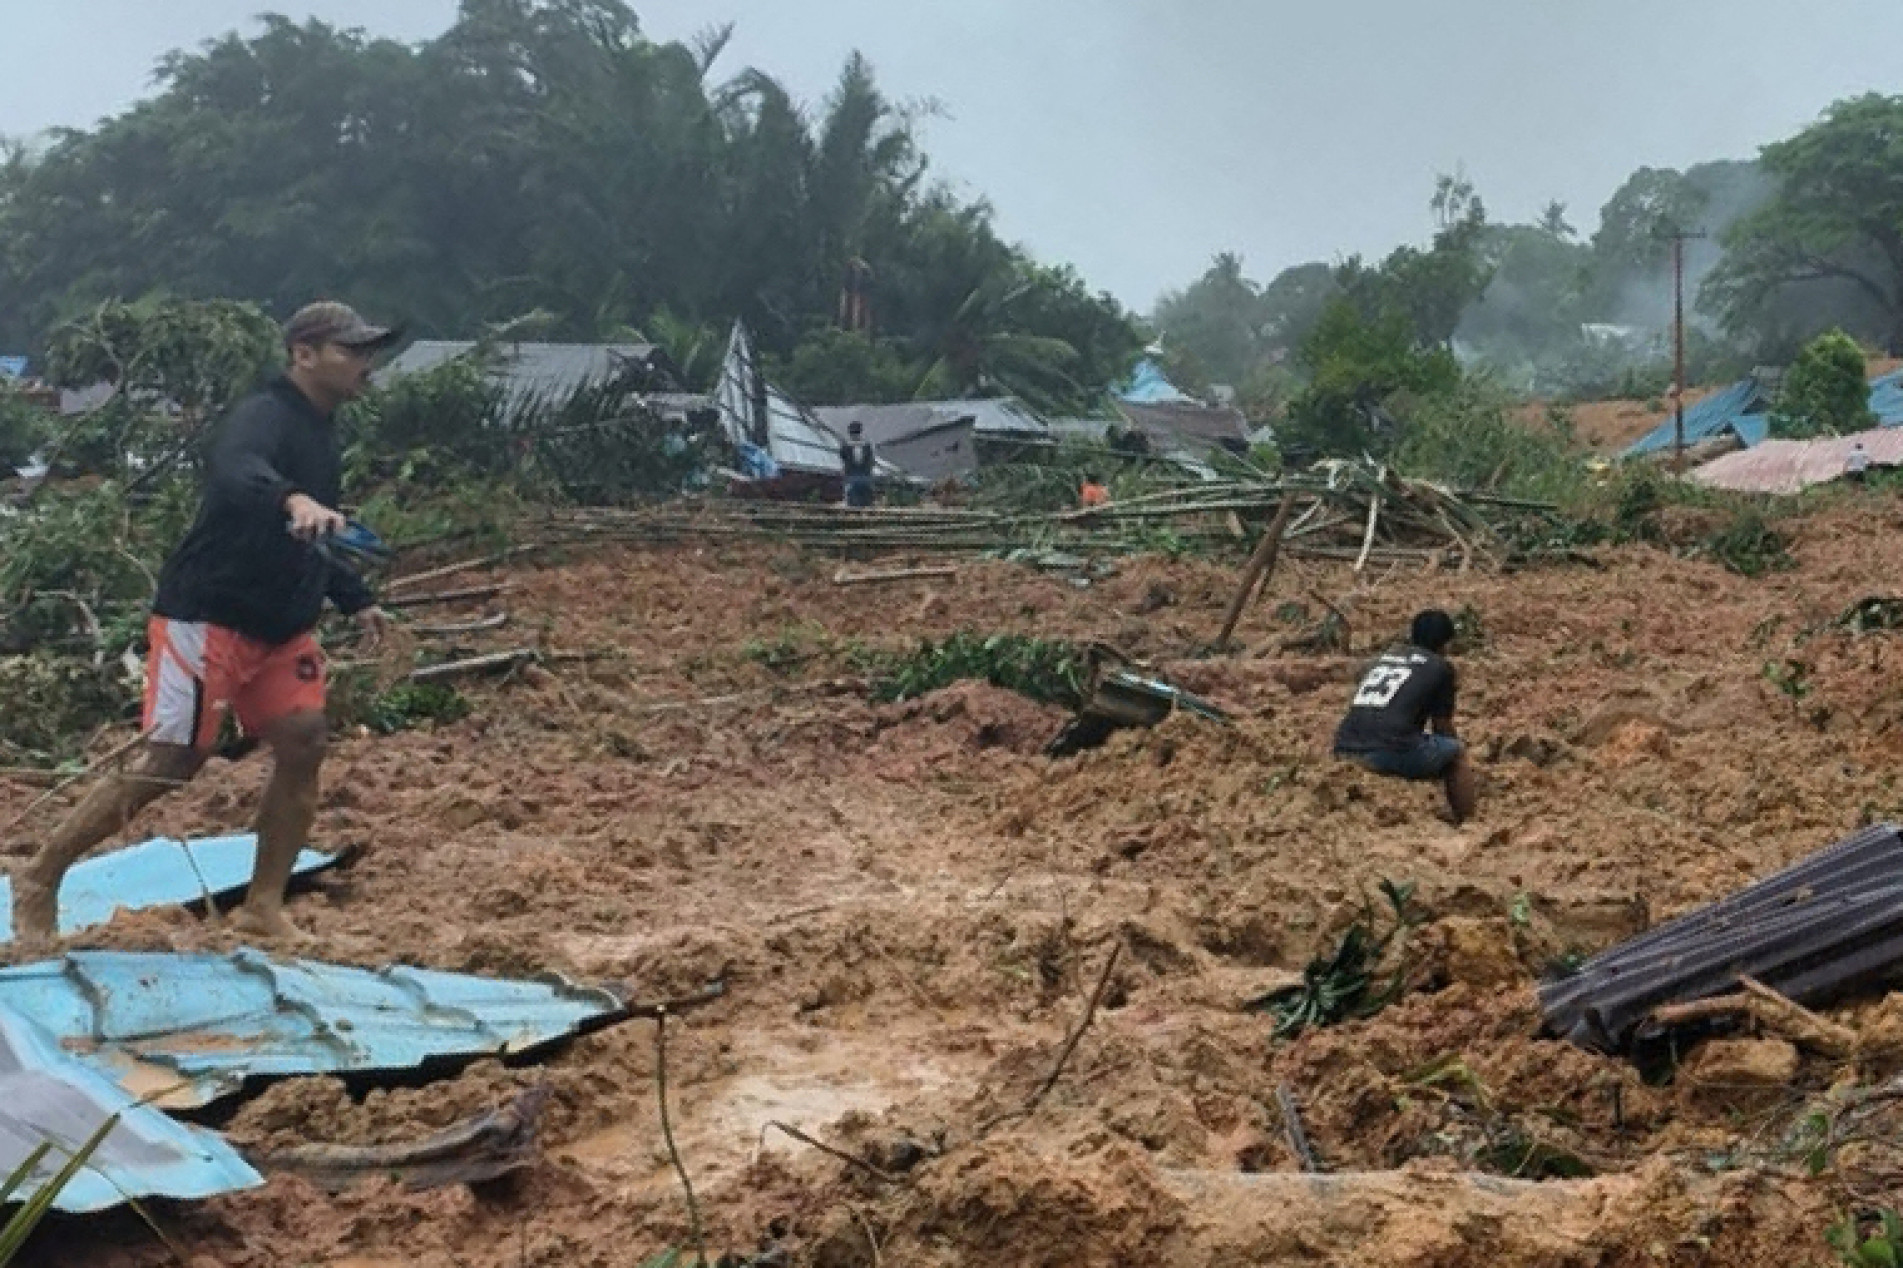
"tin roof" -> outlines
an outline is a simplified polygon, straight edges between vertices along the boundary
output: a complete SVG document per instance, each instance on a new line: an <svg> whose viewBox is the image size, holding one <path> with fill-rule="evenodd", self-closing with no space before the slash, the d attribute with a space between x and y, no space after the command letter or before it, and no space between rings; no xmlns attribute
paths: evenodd
<svg viewBox="0 0 1903 1268"><path fill-rule="evenodd" d="M1750 449L1728 453L1689 472L1688 479L1705 486L1741 492L1789 494L1842 477L1847 472L1846 463L1854 446L1861 445L1871 467L1903 466L1903 428L1883 428L1844 436L1802 440L1768 440Z"/></svg>
<svg viewBox="0 0 1903 1268"><path fill-rule="evenodd" d="M575 344L536 342L504 342L494 345L495 364L491 375L503 387L510 409L566 401L580 389L614 382L629 372L658 363L673 378L672 363L657 345L642 343ZM473 341L417 340L377 373L380 380L430 370L475 351L479 345Z"/></svg>
<svg viewBox="0 0 1903 1268"><path fill-rule="evenodd" d="M113 1113L121 1117L90 1159L53 1200L55 1208L74 1214L101 1210L131 1199L154 1197L194 1199L261 1185L263 1179L220 1136L177 1122L158 1109L142 1103L110 1077L63 1049L58 1039L17 1009L0 1005L0 1172L10 1174L45 1140L56 1145L14 1197L29 1199Z"/></svg>
<svg viewBox="0 0 1903 1268"><path fill-rule="evenodd" d="M758 477L776 476L780 469L811 474L841 474L844 468L839 453L841 437L829 431L813 412L763 380L746 327L738 321L733 327L714 398L721 414L723 429ZM756 399L764 405L764 418L755 418Z"/></svg>
<svg viewBox="0 0 1903 1268"><path fill-rule="evenodd" d="M1048 438L1051 433L1046 423L1016 397L1000 397L906 402L890 404L855 404L814 408L814 415L833 432L843 435L851 422L861 423L866 439L875 445L893 443L935 429L969 422L978 436Z"/></svg>
<svg viewBox="0 0 1903 1268"><path fill-rule="evenodd" d="M31 1017L90 1066L129 1087L163 1092L156 1102L171 1107L203 1106L255 1077L406 1070L436 1062L525 1053L626 1016L623 1000L608 990L579 987L558 979L518 982L399 966L371 970L272 957L249 948L228 955L84 951L0 971L0 1005Z"/></svg>
<svg viewBox="0 0 1903 1268"><path fill-rule="evenodd" d="M165 836L84 860L69 870L60 889L58 931L63 935L108 922L116 909L141 910L162 905L185 904L235 895L249 884L255 859L256 835L248 833L185 842ZM340 865L346 856L308 849L301 852L294 867L294 876L306 876ZM0 875L0 943L13 939L10 879Z"/></svg>
<svg viewBox="0 0 1903 1268"><path fill-rule="evenodd" d="M1736 434L1748 446L1760 443L1767 435L1769 400L1758 380L1746 378L1685 408L1683 414L1683 435L1687 445L1729 432ZM1669 414L1657 426L1626 448L1623 457L1634 457L1670 449L1676 441L1677 421Z"/></svg>
<svg viewBox="0 0 1903 1268"><path fill-rule="evenodd" d="M1588 960L1576 974L1544 983L1538 991L1546 1029L1581 1046L1606 1051L1627 1050L1663 1034L1650 1017L1659 1005L1700 999L1734 989L1741 975L1752 977L1800 1004L1823 1002L1886 981L1903 961L1903 842L1895 824L1868 827L1726 898L1653 928Z"/></svg>

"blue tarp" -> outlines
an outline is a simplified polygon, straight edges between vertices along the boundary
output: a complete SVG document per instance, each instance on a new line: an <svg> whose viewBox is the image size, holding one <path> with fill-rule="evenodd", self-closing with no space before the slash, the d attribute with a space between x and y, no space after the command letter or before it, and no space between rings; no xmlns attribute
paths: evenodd
<svg viewBox="0 0 1903 1268"><path fill-rule="evenodd" d="M63 1048L60 1041L20 1011L0 1006L0 1173L12 1173L43 1140L55 1145L15 1198L28 1199L115 1112L121 1117L89 1161L59 1193L53 1205L72 1214L97 1211L136 1197L202 1198L259 1185L263 1180L220 1136L177 1122L153 1106L141 1104L113 1079Z"/></svg>
<svg viewBox="0 0 1903 1268"><path fill-rule="evenodd" d="M66 1048L111 1077L143 1089L166 1088L158 1103L174 1107L201 1106L235 1090L251 1077L406 1070L437 1060L520 1054L623 1018L625 1004L611 991L579 987L565 982L500 980L397 966L377 971L274 958L248 948L229 955L102 952L75 952L55 960L0 970L0 1004L32 1017Z"/></svg>
<svg viewBox="0 0 1903 1268"><path fill-rule="evenodd" d="M1737 435L1748 446L1760 443L1766 434L1767 418L1759 407L1763 405L1761 389L1753 379L1742 380L1687 407L1684 412L1684 440L1688 445L1730 432ZM1624 457L1634 457L1671 449L1675 442L1675 421L1669 417L1625 450Z"/></svg>
<svg viewBox="0 0 1903 1268"><path fill-rule="evenodd" d="M236 895L248 885L255 861L256 835L250 833L185 842L162 837L80 862L69 871L61 887L58 929L62 935L107 922L118 908L137 910ZM307 849L298 858L293 874L303 876L338 865L343 856ZM0 876L0 942L12 940L12 906L9 879Z"/></svg>
<svg viewBox="0 0 1903 1268"><path fill-rule="evenodd" d="M26 373L29 362L27 356L13 355L0 355L0 379L7 379L16 380L22 378Z"/></svg>
<svg viewBox="0 0 1903 1268"><path fill-rule="evenodd" d="M1199 403L1192 397L1184 393L1168 380L1159 366L1153 361L1146 358L1138 363L1128 383L1113 393L1120 400L1135 404L1176 404Z"/></svg>
<svg viewBox="0 0 1903 1268"><path fill-rule="evenodd" d="M1870 407L1877 420L1877 426L1892 427L1903 425L1903 370L1876 378L1871 384Z"/></svg>

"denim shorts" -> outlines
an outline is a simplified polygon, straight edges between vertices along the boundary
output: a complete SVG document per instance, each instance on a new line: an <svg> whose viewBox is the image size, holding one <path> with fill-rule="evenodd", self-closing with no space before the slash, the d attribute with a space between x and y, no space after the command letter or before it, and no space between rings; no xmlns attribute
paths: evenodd
<svg viewBox="0 0 1903 1268"><path fill-rule="evenodd" d="M1407 749L1360 752L1337 751L1337 756L1356 761L1374 773L1412 780L1432 780L1441 778L1463 752L1465 747L1459 739L1449 736L1423 732L1417 742Z"/></svg>

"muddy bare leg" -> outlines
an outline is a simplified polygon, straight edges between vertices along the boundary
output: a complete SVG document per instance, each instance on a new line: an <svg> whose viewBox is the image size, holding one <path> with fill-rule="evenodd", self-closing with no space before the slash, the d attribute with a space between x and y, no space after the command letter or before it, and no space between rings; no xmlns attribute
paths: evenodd
<svg viewBox="0 0 1903 1268"><path fill-rule="evenodd" d="M1476 809L1477 791L1474 770L1467 756L1463 751L1447 769L1444 775L1445 790L1451 816L1456 824L1464 823L1472 817Z"/></svg>
<svg viewBox="0 0 1903 1268"><path fill-rule="evenodd" d="M91 848L128 825L139 810L194 776L205 762L205 755L187 746L150 743L126 770L106 774L72 810L13 880L13 923L15 935L25 941L42 941L56 933L58 888L66 871Z"/></svg>
<svg viewBox="0 0 1903 1268"><path fill-rule="evenodd" d="M273 938L294 938L301 935L282 913L283 899L297 856L306 844L316 809L320 770L326 747L328 723L323 712L304 712L284 718L265 730L262 737L273 751L273 769L255 822L259 841L252 879L243 906L233 914L233 924L242 931Z"/></svg>

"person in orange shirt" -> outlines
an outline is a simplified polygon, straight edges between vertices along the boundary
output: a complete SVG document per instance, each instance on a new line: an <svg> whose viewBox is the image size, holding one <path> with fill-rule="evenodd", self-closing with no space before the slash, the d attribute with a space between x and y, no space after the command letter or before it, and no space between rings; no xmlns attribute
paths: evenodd
<svg viewBox="0 0 1903 1268"><path fill-rule="evenodd" d="M1080 505L1085 508L1100 507L1108 504L1110 500L1109 490L1096 474L1086 474L1080 487Z"/></svg>

